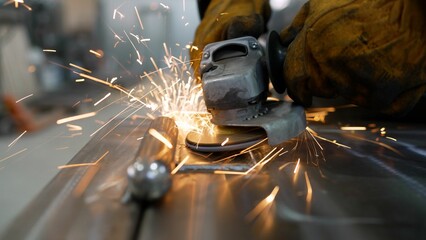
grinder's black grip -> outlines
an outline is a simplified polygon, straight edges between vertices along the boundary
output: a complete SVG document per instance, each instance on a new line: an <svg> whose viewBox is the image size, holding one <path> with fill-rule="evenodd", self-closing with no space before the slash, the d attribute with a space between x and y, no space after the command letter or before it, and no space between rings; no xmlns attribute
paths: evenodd
<svg viewBox="0 0 426 240"><path fill-rule="evenodd" d="M266 49L266 54L267 68L271 82L276 92L280 93L284 93L286 89L283 78L283 66L286 56L286 48L282 45L280 37L278 33L274 31L271 31L268 36L267 40Z"/></svg>

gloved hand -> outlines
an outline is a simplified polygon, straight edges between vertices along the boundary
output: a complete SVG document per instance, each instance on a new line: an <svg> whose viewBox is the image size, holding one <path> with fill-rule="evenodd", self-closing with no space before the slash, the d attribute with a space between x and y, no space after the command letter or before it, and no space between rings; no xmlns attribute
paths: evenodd
<svg viewBox="0 0 426 240"><path fill-rule="evenodd" d="M196 48L191 48L190 55L193 68L198 77L198 70L202 52L204 46L210 43L245 36L252 36L258 38L262 33L266 31L266 23L270 16L271 10L267 0L212 0L209 5L196 31L193 44Z"/></svg>
<svg viewBox="0 0 426 240"><path fill-rule="evenodd" d="M351 102L355 104L391 114L403 114L412 108L426 90L426 14L424 10L426 5L422 0L343 0L312 0L305 4L289 27L280 33L283 44L288 45L287 56L284 65L284 79L290 98L309 107L312 101L312 96L327 97L343 96Z"/></svg>

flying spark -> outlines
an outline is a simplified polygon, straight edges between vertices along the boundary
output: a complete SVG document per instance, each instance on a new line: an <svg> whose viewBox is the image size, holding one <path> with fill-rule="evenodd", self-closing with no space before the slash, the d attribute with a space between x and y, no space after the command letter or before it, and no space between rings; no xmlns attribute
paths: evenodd
<svg viewBox="0 0 426 240"><path fill-rule="evenodd" d="M264 166L270 161L276 157L283 149L284 148L279 149L278 151L273 154L272 153L278 148L276 147L275 147L259 161L251 167L251 168L244 172L236 171L226 171L218 170L214 171L214 174L222 174L241 175L247 175L250 173L259 166L260 166L259 170L260 169Z"/></svg>
<svg viewBox="0 0 426 240"><path fill-rule="evenodd" d="M105 158L105 157L109 152L110 151L106 151L103 155L94 162L88 163L84 163L72 164L62 165L57 167L58 169L62 169L78 167L89 166L94 166L98 164L101 160Z"/></svg>
<svg viewBox="0 0 426 240"><path fill-rule="evenodd" d="M151 135L155 138L163 143L170 149L174 148L173 147L173 146L170 141L166 138L159 132L156 129L150 128L148 131L150 135Z"/></svg>
<svg viewBox="0 0 426 240"><path fill-rule="evenodd" d="M139 15L138 9L135 7L137 6L134 7L139 23L142 31L143 29L144 31L144 27L142 23L141 19Z"/></svg>
<svg viewBox="0 0 426 240"><path fill-rule="evenodd" d="M96 115L96 112L90 112L88 113L82 114L69 117L57 120L57 122L55 123L59 124L57 125L65 123L82 119L92 117Z"/></svg>
<svg viewBox="0 0 426 240"><path fill-rule="evenodd" d="M27 150L27 148L25 148L13 154L2 159L0 159L0 163L9 159Z"/></svg>
<svg viewBox="0 0 426 240"><path fill-rule="evenodd" d="M96 57L100 58L104 55L101 53L101 51L90 50L88 51L96 56Z"/></svg>
<svg viewBox="0 0 426 240"><path fill-rule="evenodd" d="M309 213L310 209L310 208L312 200L312 188L310 180L308 176L308 173L305 171L304 173L305 179L307 190L306 196L307 210Z"/></svg>
<svg viewBox="0 0 426 240"><path fill-rule="evenodd" d="M5 2L3 5L5 6L10 4L14 4L15 8L18 8L20 4L21 5L24 6L27 10L32 11L32 9L29 5L25 4L24 0L12 0Z"/></svg>
<svg viewBox="0 0 426 240"><path fill-rule="evenodd" d="M170 10L170 7L162 3L159 4L164 8L168 10L169 8Z"/></svg>
<svg viewBox="0 0 426 240"><path fill-rule="evenodd" d="M106 95L95 103L94 102L94 106L96 106L107 98L111 95L111 93L107 93Z"/></svg>
<svg viewBox="0 0 426 240"><path fill-rule="evenodd" d="M176 174L183 165L188 161L189 157L190 156L186 156L171 172L172 175Z"/></svg>
<svg viewBox="0 0 426 240"><path fill-rule="evenodd" d="M298 174L297 173L299 169L300 159L299 157L297 163L293 172L294 174Z"/></svg>
<svg viewBox="0 0 426 240"><path fill-rule="evenodd" d="M367 128L363 126L344 126L340 128L341 130L346 131L365 131Z"/></svg>
<svg viewBox="0 0 426 240"><path fill-rule="evenodd" d="M116 15L118 14L121 20L122 19L124 18L124 15L116 9L114 9L113 14L113 19L115 20L116 19Z"/></svg>
<svg viewBox="0 0 426 240"><path fill-rule="evenodd" d="M92 73L93 72L87 69L72 63L69 63L69 65L80 70L84 71L88 73Z"/></svg>
<svg viewBox="0 0 426 240"><path fill-rule="evenodd" d="M28 98L33 96L35 94L30 94L16 101L16 103L18 103Z"/></svg>
<svg viewBox="0 0 426 240"><path fill-rule="evenodd" d="M249 222L252 222L258 216L263 212L265 211L268 206L272 206L271 205L274 201L279 191L279 187L277 186L275 186L271 193L265 198L261 201L246 215L245 220Z"/></svg>
<svg viewBox="0 0 426 240"><path fill-rule="evenodd" d="M82 127L78 125L69 124L65 125L70 129L67 130L72 131L81 131L82 129Z"/></svg>
<svg viewBox="0 0 426 240"><path fill-rule="evenodd" d="M20 134L17 138L8 145L8 147L10 147L14 145L27 131L24 131L24 132Z"/></svg>
<svg viewBox="0 0 426 240"><path fill-rule="evenodd" d="M227 137L221 144L221 146L225 146L228 142L229 141L229 137Z"/></svg>
<svg viewBox="0 0 426 240"><path fill-rule="evenodd" d="M393 137L386 136L386 138L392 140L393 141L397 141L397 139L395 138L391 138Z"/></svg>

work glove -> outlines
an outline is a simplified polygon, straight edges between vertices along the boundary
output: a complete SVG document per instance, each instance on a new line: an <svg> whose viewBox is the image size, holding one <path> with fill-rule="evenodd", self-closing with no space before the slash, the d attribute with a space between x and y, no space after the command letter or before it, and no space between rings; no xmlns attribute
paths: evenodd
<svg viewBox="0 0 426 240"><path fill-rule="evenodd" d="M252 36L258 38L262 33L266 31L266 25L271 13L271 9L267 0L212 0L208 6L206 11L196 31L190 54L192 66L197 77L199 76L199 67L202 51L205 45L214 42L245 36Z"/></svg>
<svg viewBox="0 0 426 240"><path fill-rule="evenodd" d="M390 114L404 114L414 106L426 90L426 4L421 0L311 0L303 6L291 25L280 33L282 42L288 49L283 71L288 93L292 99L306 106L311 105L313 96L332 98L342 96L352 103Z"/></svg>

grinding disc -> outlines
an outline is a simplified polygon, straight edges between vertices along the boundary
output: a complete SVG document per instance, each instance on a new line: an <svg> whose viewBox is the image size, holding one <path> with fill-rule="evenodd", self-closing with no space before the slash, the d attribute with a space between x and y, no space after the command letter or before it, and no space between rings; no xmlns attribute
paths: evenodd
<svg viewBox="0 0 426 240"><path fill-rule="evenodd" d="M267 137L266 132L262 128L256 127L224 127L216 126L213 134L207 132L207 130L201 133L199 132L191 132L187 135L185 143L186 143L186 146L195 151L204 152L220 152L237 150L241 150L249 147L263 140Z"/></svg>

